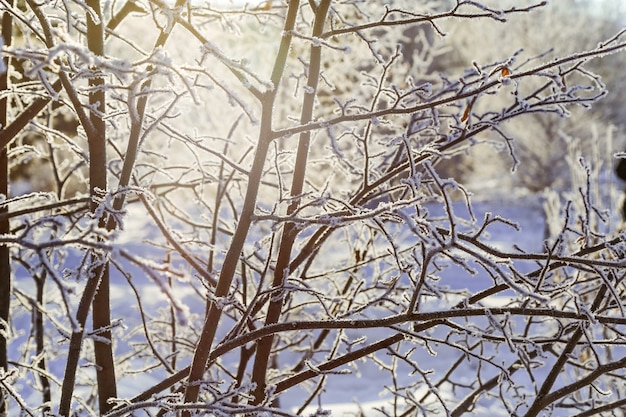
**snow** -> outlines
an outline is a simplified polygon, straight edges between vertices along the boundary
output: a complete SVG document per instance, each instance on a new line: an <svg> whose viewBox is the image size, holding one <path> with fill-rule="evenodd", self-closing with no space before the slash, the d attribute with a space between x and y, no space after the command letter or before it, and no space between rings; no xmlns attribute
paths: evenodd
<svg viewBox="0 0 626 417"><path fill-rule="evenodd" d="M385 395L383 386L379 382L381 365L369 360L359 361L357 368L351 364L336 370L343 375L334 375L327 380L327 385L320 397L323 402L322 409L331 410L333 416L355 416L360 410L367 416L382 415L376 410L389 407L390 395ZM509 226L498 224L491 229L489 243L503 250L511 250L514 244L529 251L540 250L543 243L537 239L537 230L545 227L541 204L536 197L528 196L522 199L509 200L504 197L495 201L479 201L473 207L475 216L479 219L496 207L502 215L520 225L518 233ZM198 299L197 289L190 285L188 277L178 277L171 292L161 283L156 283L148 276L134 273L133 286L141 296L142 309L150 315L158 315L158 311L169 306L168 298L190 311L184 315L186 320L196 320L204 314L205 303ZM111 295L114 320L120 320L120 324L113 331L118 334L116 351L120 356L133 352L133 340L141 338L128 330L140 327L136 302L127 280L115 272L112 278ZM142 209L130 204L124 230L117 237L118 250L125 250L137 257L155 258L154 254L137 252L146 249L145 241L157 241L158 233L149 227L149 220ZM453 288L476 292L487 287L493 282L483 274L457 279L459 270L452 267L442 274L442 282ZM139 373L120 378L120 390L126 397L138 394L145 388L158 382L159 376ZM420 348L415 352L419 357L418 362L426 365L424 371L439 373L445 372L447 365L457 358L445 355L451 351L437 351L437 356L433 357L427 348ZM28 314L15 314L13 327L18 332L12 335L9 357L17 357L28 336L18 329L30 327ZM301 403L306 394L297 386L281 397L281 407L292 408ZM39 395L23 382L16 386L27 403L35 404ZM28 292L33 296L31 280L28 274L17 273L15 287ZM60 380L64 369L63 356L54 358L49 363L50 371ZM484 306L504 306L511 299L506 294L488 298ZM364 339L370 342L386 337L389 330L382 329L368 332ZM400 385L407 384L417 376L407 370L396 376ZM483 408L479 405L473 414L478 416L496 415L493 409ZM364 335L357 331L347 331L345 338L357 340ZM455 209L457 215L468 215L464 204L457 203ZM305 416L316 412L318 405L311 405L301 414ZM138 358L125 366L132 368L139 365L144 359ZM52 299L56 288L50 286L47 297ZM431 207L432 213L436 215L437 207ZM432 308L443 307L435 302ZM421 393L415 392L414 396L419 397ZM53 392L57 392L58 387L53 387ZM445 396L454 394L441 392Z"/></svg>
<svg viewBox="0 0 626 417"><path fill-rule="evenodd" d="M359 363L358 369L346 375L329 379L321 397L324 402L322 408L331 411L333 416L341 417L367 416L382 416L381 409L390 409L391 396L381 394L380 377L378 366L370 361ZM492 201L481 201L474 205L475 215L479 220L486 213L497 209L502 216L519 224L519 232L515 232L511 227L499 224L490 231L490 242L492 246L504 250L512 250L514 245L528 251L540 251L543 243L536 232L544 228L544 219L540 198L531 195L520 199L509 199L505 195ZM465 289L474 294L492 285L492 280L483 273L469 278L466 273L460 274L464 278L459 279L459 269L451 267L442 276L442 284L446 284L455 289ZM450 363L457 359L451 350L443 350L434 357L425 349L420 349L417 362L427 364L425 371L431 371L442 376L446 371ZM509 416L508 411L495 409L490 405L484 406L479 403L471 414L477 416ZM489 298L482 304L487 307L499 307L506 306L512 298L512 294L503 293ZM396 376L400 385L405 385L417 377L407 372ZM456 203L455 208L456 214L462 216L468 214L464 204ZM296 404L301 399L285 395L285 405ZM318 406L309 406L301 415L306 416L315 412ZM382 339L383 335L368 335L368 341ZM423 386L423 392L414 392L417 399L427 392L427 388ZM432 308L445 308L440 301L435 301ZM454 397L454 393L442 393L442 395ZM450 300L451 304L464 298L460 296L458 300Z"/></svg>

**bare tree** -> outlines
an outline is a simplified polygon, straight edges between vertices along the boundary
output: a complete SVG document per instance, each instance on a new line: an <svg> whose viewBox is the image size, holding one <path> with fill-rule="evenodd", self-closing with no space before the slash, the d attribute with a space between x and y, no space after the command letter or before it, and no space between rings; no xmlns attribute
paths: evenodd
<svg viewBox="0 0 626 417"><path fill-rule="evenodd" d="M606 85L586 67L590 61L625 49L623 30L596 45L549 60L519 51L459 70L446 39L452 23L494 22L507 26L547 5L539 0L519 6L460 0L442 3L397 1L387 5L355 0L268 1L252 6L213 6L199 2L101 2L0 2L4 25L20 35L11 41L5 32L2 143L12 173L35 161L33 172L53 179L49 190L7 194L0 219L10 222L0 236L10 272L1 276L11 308L3 313L1 388L9 399L8 412L120 416L143 410L150 415L326 415L325 391L367 369L376 375L369 388L385 394L379 415L484 414L521 415L615 415L626 403L625 381L623 235L605 226L611 222L595 192L597 159L581 154L567 163L580 169L580 183L562 206L554 204L558 225L538 249L519 246L517 225L496 211L477 216L470 186L448 175L463 172L450 165L486 142L513 168L534 162L517 151L515 119L529 123L570 116L570 106L587 107L606 95ZM511 243L506 247L495 245L489 234L506 233Z"/></svg>

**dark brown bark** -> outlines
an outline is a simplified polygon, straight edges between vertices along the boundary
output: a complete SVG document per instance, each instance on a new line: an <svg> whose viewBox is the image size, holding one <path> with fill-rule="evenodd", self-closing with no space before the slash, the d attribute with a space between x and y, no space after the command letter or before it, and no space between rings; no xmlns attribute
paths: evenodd
<svg viewBox="0 0 626 417"><path fill-rule="evenodd" d="M5 246L0 246L0 330L8 325L10 317L11 273L9 248ZM8 195L8 161L6 148L2 148L0 152L0 194ZM8 45L12 42L12 17L8 12L4 12L2 18L2 37L5 44ZM0 332L0 368L6 371L8 368L8 353L7 349L8 341L3 335L9 332ZM8 117L8 100L7 97L0 99L0 123L2 127L6 126ZM7 71L0 75L0 91L7 89L9 84L8 71L9 59L4 56L3 61ZM8 217L0 217L0 234L4 234L9 232L9 222ZM3 401L4 395L0 390L0 414L7 413L7 404ZM6 205L0 208L0 213L5 214L9 210ZM12 6L14 0L8 0L8 3Z"/></svg>
<svg viewBox="0 0 626 417"><path fill-rule="evenodd" d="M93 300L92 309L93 327L98 336L94 341L94 350L97 376L100 413L106 413L111 407L107 400L117 396L116 381L112 344L110 312L109 268L103 254L94 254L94 260L98 265L95 269L95 276L101 276L100 284ZM98 194L107 189L106 125L102 116L106 111L105 103L104 80L101 75L97 74L90 79L90 89L89 102L91 107L90 120L94 128L88 137L89 159L90 193L92 197L91 209L94 213L97 208L96 198ZM98 23L93 20L91 14L87 13L87 34L88 46L91 52L100 56L104 56L104 28L99 0L88 0L87 3L98 17ZM106 223L106 218L101 218L99 226L104 227Z"/></svg>

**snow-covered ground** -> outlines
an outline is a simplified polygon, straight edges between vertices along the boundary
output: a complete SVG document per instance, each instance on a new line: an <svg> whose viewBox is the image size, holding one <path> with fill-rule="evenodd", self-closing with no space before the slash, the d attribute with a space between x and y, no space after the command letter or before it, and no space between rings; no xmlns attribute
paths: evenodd
<svg viewBox="0 0 626 417"><path fill-rule="evenodd" d="M142 309L151 318L158 317L158 311L168 306L168 298L174 299L181 308L181 322L203 315L205 305L196 288L181 282L169 296L164 290L166 286L140 274L133 274L133 290L125 278L114 272L111 291L113 319L121 321L123 327L117 329L116 334L124 336L116 341L117 354L123 356L132 352L136 334L123 329L136 329L142 327L134 290L141 295ZM389 409L391 397L384 387L390 382L380 379L380 365L370 360L358 361L358 368L346 366L338 371L351 370L343 375L333 375L328 381L325 389L301 415L308 416L319 408L331 411L333 416L343 417L363 415L368 416L384 415L380 410ZM496 224L490 228L488 242L491 246L510 251L521 249L527 252L542 252L546 227L543 197L528 194L492 196L485 200L476 199L473 204L473 214L479 222L488 213L497 214L517 224L518 230L504 224ZM125 228L117 241L120 249L140 257L147 257L145 241L159 242L159 231L151 227L148 217L142 212L130 206ZM494 281L484 273L469 276L454 268L449 268L441 273L442 284L474 293L489 287ZM443 376L451 363L458 358L458 353L450 349L442 349L434 356L423 348L417 348L416 354L423 371ZM163 375L140 372L134 375L125 375L120 380L120 395L132 396L157 383ZM29 313L24 311L13 317L14 334L10 346L10 358L20 357L20 351L31 338L26 330L31 328ZM58 394L64 370L63 346L48 346L48 366L57 383L53 383L53 394ZM25 379L17 382L16 389L29 405L36 405L42 395L31 387L36 381ZM281 398L281 407L295 410L307 395L299 386L286 392ZM509 415L504 409L494 409L491 403L482 400L477 403L471 415L492 417ZM32 277L18 269L16 288L25 293L33 293ZM399 368L395 377L399 385L407 385L417 376L408 369ZM484 304L490 306L502 306L510 299L506 293L488 298ZM369 330L366 335L368 341L378 340L388 335L387 329ZM469 219L465 204L457 202L454 206L456 215ZM454 398L455 393L442 388L439 394L444 398ZM50 320L63 321L63 317L54 317L56 310L50 307ZM78 387L77 391L87 396L92 387ZM139 365L130 358L127 364L129 369ZM429 208L435 216L440 208L433 206ZM357 338L358 333L347 331L347 336ZM445 308L433 301L432 309ZM21 358L24 362L34 361L34 358ZM81 362L82 367L92 367L89 363ZM422 393L414 392L416 396L426 393L427 387ZM476 365L468 362L470 369ZM62 341L60 334L56 339ZM470 378L476 375L470 372Z"/></svg>
<svg viewBox="0 0 626 417"><path fill-rule="evenodd" d="M490 245L505 250L512 250L516 246L530 252L541 251L543 243L542 235L545 225L542 198L530 194L520 196L502 196L485 201L476 201L473 205L473 214L479 221L487 213L496 213L519 225L519 232L502 223L490 229ZM390 394L385 395L384 388L381 384L381 375L379 367L368 360L360 364L357 372L329 379L325 390L321 397L323 404L319 408L331 411L333 416L341 417L374 416L383 416L382 410L390 411L391 398ZM466 272L451 268L441 275L442 281L452 288L465 289L473 293L479 292L493 284L492 280L484 274L469 277ZM419 361L425 371L432 372L436 375L443 375L451 363L458 357L449 350L443 350L434 357L423 349ZM483 405L479 401L471 415L490 417L509 416L505 409L493 409L493 405ZM488 298L486 305L500 307L511 299L506 294ZM411 379L420 377L408 372L396 375L399 385L408 384ZM455 214L470 219L465 204L457 203L455 207ZM287 395L283 400L286 405L296 405L301 398ZM318 409L318 405L312 405L303 412L303 416L310 415ZM385 336L368 333L368 341L381 339ZM455 394L451 392L440 392L444 397L455 398ZM423 387L423 392L415 392L416 398L426 393L428 387ZM431 207L434 215L439 207ZM433 309L440 307L434 302Z"/></svg>

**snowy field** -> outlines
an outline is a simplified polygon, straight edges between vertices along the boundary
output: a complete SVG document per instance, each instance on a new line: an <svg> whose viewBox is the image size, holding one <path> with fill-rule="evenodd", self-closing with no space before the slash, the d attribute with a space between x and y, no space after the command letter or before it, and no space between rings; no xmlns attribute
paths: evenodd
<svg viewBox="0 0 626 417"><path fill-rule="evenodd" d="M473 203L474 215L480 221L487 212L497 213L519 225L519 233L506 225L498 225L491 230L490 244L503 250L513 250L515 245L529 252L541 251L543 243L540 232L545 226L545 218L541 198L527 195L515 198L503 196L492 201L480 201ZM371 362L364 362L356 373L329 379L325 392L321 396L323 403L321 408L332 411L332 415L340 417L377 416L385 415L380 410L390 410L390 396L386 396L380 381L380 372L377 366ZM492 285L491 279L483 274L469 277L466 272L450 269L441 278L447 281L451 288L466 289L471 293L475 293ZM458 355L447 350L438 353L434 357L423 349L421 362L424 371L433 371L435 375L443 375ZM489 417L510 415L504 410L494 409L492 404L479 402L471 415ZM510 299L506 294L488 298L489 306L498 307L505 305ZM420 378L406 369L406 373L395 375L400 385L408 383L410 378ZM464 204L455 204L455 213L466 218L470 218ZM284 399L285 405L298 404L297 399L286 394ZM378 340L384 336L370 333L367 340ZM435 303L430 307L434 310L442 309L449 306ZM451 392L440 392L444 398L454 398L455 394ZM310 407L302 414L306 416L315 411L315 407ZM423 392L414 394L417 398L428 391L425 386ZM475 369L476 363L468 364L471 368ZM469 372L468 376L474 378L476 374Z"/></svg>
<svg viewBox="0 0 626 417"><path fill-rule="evenodd" d="M479 221L489 212L497 213L519 225L519 231L502 224L490 229L489 244L504 250L512 250L516 247L528 252L541 252L543 244L542 232L545 228L545 219L542 198L530 195L523 195L518 197L504 196L486 201L475 201L473 206L475 218ZM331 410L334 416L357 416L361 412L368 416L382 415L380 411L389 407L390 396L385 394L385 381L380 380L379 366L371 361L362 361L355 372L351 367L350 374L330 376L326 389L319 396L321 409ZM167 298L161 288L149 279L138 279L139 274L134 274L132 290L125 278L113 273L112 300L113 321L121 321L121 327L117 329L117 355L125 356L124 348L132 351L134 335L127 330L141 328L134 291L141 295L142 307L149 317L157 317L159 309L167 307ZM137 251L145 249L144 241L158 242L158 231L148 227L149 219L131 207L124 231L117 239L120 247L138 255ZM441 275L451 288L462 288L473 294L492 285L491 279L483 274L472 276L452 268ZM189 317L197 317L203 314L205 305L192 286L178 285L171 295ZM128 375L121 378L119 391L127 395L133 395L158 382L161 375L157 373L149 376L143 373L136 376ZM425 371L442 374L458 355L443 349L434 357L422 348L423 357L420 361ZM18 357L20 349L30 336L22 330L30 328L30 316L26 312L13 318L16 337L12 338L10 357ZM64 367L64 356L54 354L64 351L61 346L48 348L51 360L47 364L58 383L62 378ZM281 398L281 407L295 409L306 395L298 387L286 392ZM35 405L40 399L40 394L29 387L35 381L23 380L18 383L20 393L30 405ZM479 416L506 416L506 411L491 408L489 403L479 402L472 414ZM16 288L28 293L33 288L30 276L17 276ZM502 306L509 300L505 294L488 298L488 306ZM367 331L367 341L375 341L386 336L384 329ZM408 370L395 376L400 384L408 383L415 375ZM455 204L456 215L469 218L465 204ZM315 405L308 408L302 415L309 415L319 406ZM127 370L141 366L131 360L127 365ZM429 308L436 310L446 307L435 302ZM451 392L440 392L443 398L456 395ZM78 392L90 392L87 387L79 388ZM89 363L80 363L84 367L90 367ZM58 385L52 392L58 392ZM432 214L437 214L434 206ZM471 368L476 364L468 363Z"/></svg>

